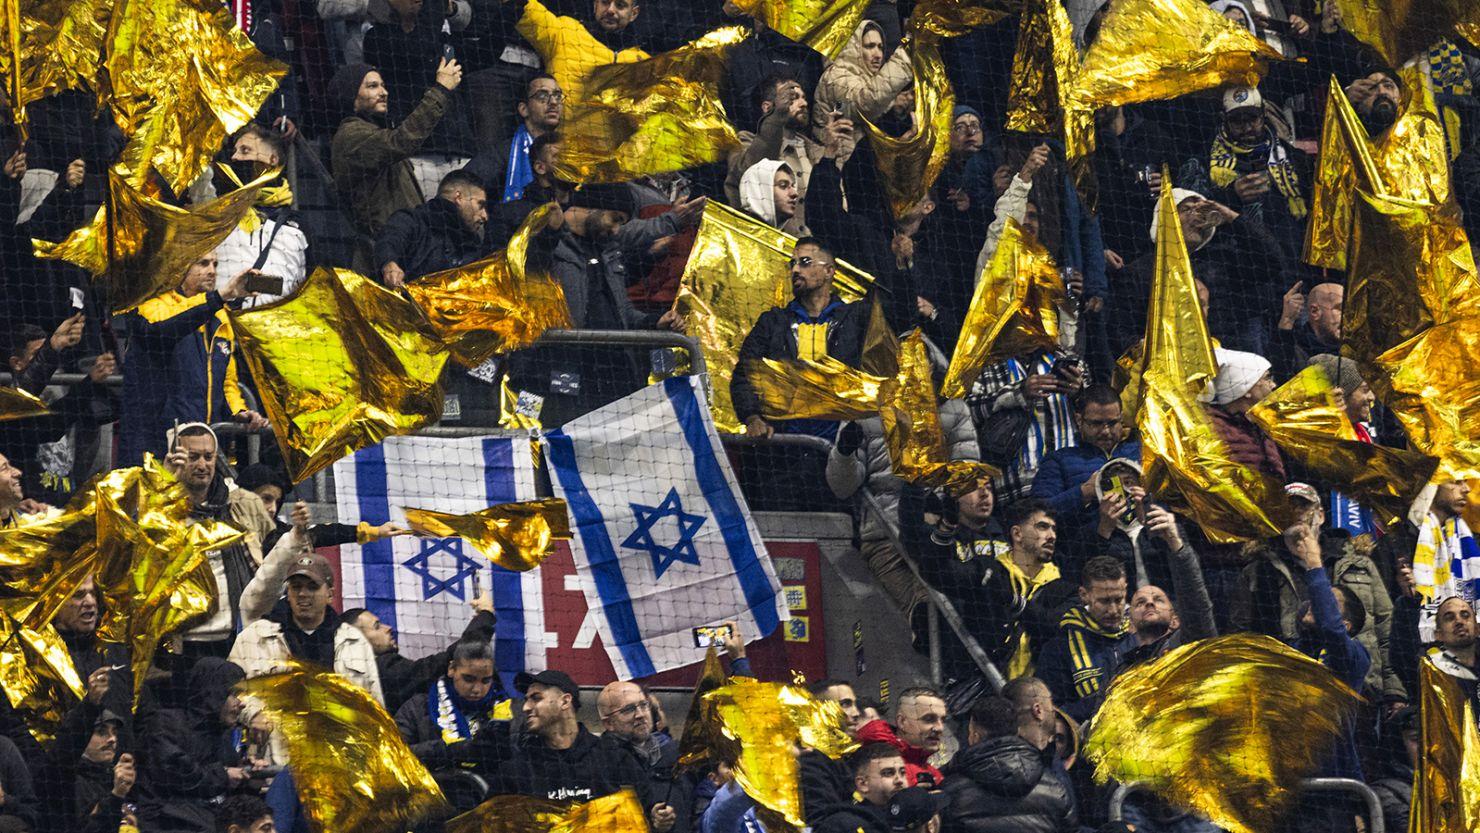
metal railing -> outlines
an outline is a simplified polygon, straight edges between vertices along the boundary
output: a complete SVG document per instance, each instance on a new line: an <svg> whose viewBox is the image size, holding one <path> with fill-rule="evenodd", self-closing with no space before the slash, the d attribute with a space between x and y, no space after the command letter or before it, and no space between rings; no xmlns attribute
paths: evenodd
<svg viewBox="0 0 1480 833"><path fill-rule="evenodd" d="M1348 792L1358 795L1365 805L1367 820L1366 833L1385 833L1385 820L1379 798L1367 784L1353 779L1341 778L1308 778L1301 781L1301 791ZM1110 798L1108 809L1110 821L1121 821L1126 800L1135 792L1150 792L1141 782L1130 782L1119 785Z"/></svg>

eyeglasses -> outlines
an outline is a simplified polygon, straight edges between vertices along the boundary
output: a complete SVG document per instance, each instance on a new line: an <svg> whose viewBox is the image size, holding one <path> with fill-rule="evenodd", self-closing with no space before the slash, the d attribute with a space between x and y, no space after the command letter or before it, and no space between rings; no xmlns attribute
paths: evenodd
<svg viewBox="0 0 1480 833"><path fill-rule="evenodd" d="M641 708L648 708L647 702L639 702L633 703L602 715L602 719L609 719L619 717L623 719L630 719L636 716Z"/></svg>
<svg viewBox="0 0 1480 833"><path fill-rule="evenodd" d="M562 103L564 99L564 95L563 91L555 90L541 90L527 96L528 100L535 101L542 104L555 103Z"/></svg>
<svg viewBox="0 0 1480 833"><path fill-rule="evenodd" d="M952 125L952 132L970 136L981 134L982 130L980 126L971 122L959 122Z"/></svg>
<svg viewBox="0 0 1480 833"><path fill-rule="evenodd" d="M790 259L788 264L793 267L808 268L814 265L825 267L830 267L832 263L819 260L809 256L802 256Z"/></svg>

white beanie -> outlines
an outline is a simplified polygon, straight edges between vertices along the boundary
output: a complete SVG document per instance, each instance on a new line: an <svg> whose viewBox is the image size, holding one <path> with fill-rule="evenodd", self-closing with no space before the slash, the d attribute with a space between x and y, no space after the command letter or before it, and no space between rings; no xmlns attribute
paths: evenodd
<svg viewBox="0 0 1480 833"><path fill-rule="evenodd" d="M1195 198L1200 200L1207 199L1201 194L1193 190L1173 187L1172 192L1174 206L1179 206L1189 199ZM1159 218L1154 212L1150 232L1151 241L1156 242L1158 235ZM1210 240L1216 231L1215 228L1210 230L1208 237L1203 244Z"/></svg>
<svg viewBox="0 0 1480 833"><path fill-rule="evenodd" d="M1218 371L1214 384L1212 403L1216 406L1224 406L1242 397L1250 391L1254 386L1271 368L1270 362L1263 357L1253 353L1215 348L1215 358L1218 364Z"/></svg>

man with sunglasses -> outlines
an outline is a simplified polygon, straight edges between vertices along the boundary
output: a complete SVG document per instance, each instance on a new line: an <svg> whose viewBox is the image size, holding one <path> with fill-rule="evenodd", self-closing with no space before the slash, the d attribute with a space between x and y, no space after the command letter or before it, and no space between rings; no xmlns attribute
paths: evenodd
<svg viewBox="0 0 1480 833"><path fill-rule="evenodd" d="M749 375L751 365L763 358L817 362L832 359L854 367L859 366L871 308L864 302L843 302L832 290L837 261L832 251L818 239L806 236L797 241L789 265L793 299L788 305L767 310L757 320L741 345L731 384L732 402L748 437L768 440L775 432L814 435L830 440L837 434L837 422L829 420L767 418ZM795 508L820 508L836 503L826 487L824 476L825 456L796 446L779 449L756 448L747 456L779 459L754 459L743 468L742 484L759 474L765 477L756 489L744 488L753 508L772 501Z"/></svg>

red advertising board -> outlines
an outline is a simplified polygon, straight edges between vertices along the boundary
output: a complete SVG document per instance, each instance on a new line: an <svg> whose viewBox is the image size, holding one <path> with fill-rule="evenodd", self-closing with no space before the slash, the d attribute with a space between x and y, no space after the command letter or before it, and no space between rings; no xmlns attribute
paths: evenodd
<svg viewBox="0 0 1480 833"><path fill-rule="evenodd" d="M814 542L788 542L766 543L784 590L792 618L767 637L749 644L748 655L755 671L761 679L790 680L792 670L802 673L808 680L826 677L826 652L821 590L821 548ZM615 679L614 669L603 647L594 616L590 616L575 570L572 555L564 542L558 542L556 551L539 568L543 594L546 667L564 670L583 686L600 686ZM642 682L653 687L691 687L697 678L700 662L645 678ZM323 550L338 572L338 548ZM335 605L342 607L337 581L335 593Z"/></svg>

